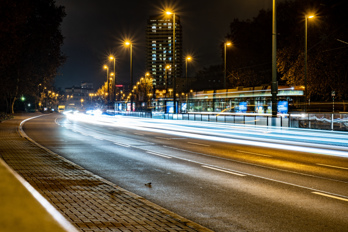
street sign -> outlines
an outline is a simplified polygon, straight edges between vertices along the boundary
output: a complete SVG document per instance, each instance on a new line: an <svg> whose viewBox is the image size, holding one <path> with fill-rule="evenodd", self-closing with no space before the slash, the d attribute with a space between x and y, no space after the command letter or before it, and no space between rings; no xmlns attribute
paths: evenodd
<svg viewBox="0 0 348 232"><path fill-rule="evenodd" d="M333 98L335 95L335 91L332 91L331 94Z"/></svg>

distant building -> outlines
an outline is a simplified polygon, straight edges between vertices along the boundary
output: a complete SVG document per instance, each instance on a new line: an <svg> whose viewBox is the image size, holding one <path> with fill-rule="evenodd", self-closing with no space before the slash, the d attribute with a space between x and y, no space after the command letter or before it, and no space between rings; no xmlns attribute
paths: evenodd
<svg viewBox="0 0 348 232"><path fill-rule="evenodd" d="M80 87L78 87L74 86L69 88L65 88L65 93L66 105L67 109L71 108L75 109L79 108L83 108L87 106L91 101L90 93L94 93L93 85L92 83L82 82Z"/></svg>
<svg viewBox="0 0 348 232"><path fill-rule="evenodd" d="M153 79L153 84L155 89L160 89L173 88L173 69L167 71L167 80L165 80L165 68L167 64L172 66L173 62L173 17L168 17L161 15L155 16L150 16L148 20L146 32L146 69L151 75ZM178 79L182 74L182 28L180 22L180 17L176 15L175 24L175 37L176 41L175 46L175 75Z"/></svg>

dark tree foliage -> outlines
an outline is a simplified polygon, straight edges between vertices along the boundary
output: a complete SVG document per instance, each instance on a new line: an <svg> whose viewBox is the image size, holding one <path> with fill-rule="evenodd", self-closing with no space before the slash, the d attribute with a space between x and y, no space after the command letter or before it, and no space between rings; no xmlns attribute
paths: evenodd
<svg viewBox="0 0 348 232"><path fill-rule="evenodd" d="M344 0L307 0L305 1L298 0L282 3L278 8L279 15L281 23L277 30L280 31L278 55L278 70L282 75L282 79L291 85L304 85L304 58L305 24L305 15L312 13L316 17L308 20L308 57L307 62L308 72L307 76L308 96L312 101L325 101L331 99L331 91L336 91L336 99L341 100L347 99L348 95L348 66L346 65L348 60L348 44L343 43L348 41L348 16L347 12L348 6L348 1Z"/></svg>
<svg viewBox="0 0 348 232"><path fill-rule="evenodd" d="M336 91L336 100L344 100L348 98L348 16L347 12L348 6L348 0L294 0L281 2L277 6L277 55L278 81L280 85L284 84L300 86L304 84L304 58L305 36L305 14L315 14L315 18L308 20L308 73L307 77L308 91L308 97L313 101L323 101L331 99L331 91ZM257 16L250 20L243 20L235 19L230 25L230 32L225 39L232 41L233 46L227 49L227 87L232 88L239 86L256 86L271 83L272 75L271 71L272 63L272 10L261 10ZM222 81L218 88L223 88L223 66L220 66L220 73L216 73L216 67L206 68L197 74L198 84L209 86L209 80ZM223 45L221 45L222 55L223 59Z"/></svg>
<svg viewBox="0 0 348 232"><path fill-rule="evenodd" d="M63 6L56 6L54 0L1 0L0 5L0 45L0 75L1 81L0 90L2 106L5 110L13 112L13 106L15 101L22 95L38 95L38 84L48 87L52 84L58 68L65 60L60 50L63 43L63 37L60 30L60 25L65 14Z"/></svg>
<svg viewBox="0 0 348 232"><path fill-rule="evenodd" d="M277 7L277 56L278 80L280 84L297 85L304 85L305 14L314 14L315 18L308 20L308 66L307 82L308 88L308 96L314 101L331 99L331 91L336 91L336 99L348 99L348 66L346 65L348 56L348 45L337 40L348 42L348 1L344 0L294 0L279 3ZM271 75L272 11L261 10L257 16L251 20L243 21L236 19L231 23L231 33L226 38L231 40L234 46L227 54L227 63L229 86L256 86L262 84L271 84Z"/></svg>
<svg viewBox="0 0 348 232"><path fill-rule="evenodd" d="M227 78L229 87L242 86L255 86L269 83L271 74L271 53L272 39L271 35L272 31L272 15L270 11L261 10L257 16L251 20L243 21L236 19L231 23L230 28L231 32L227 37L228 40L232 41L232 47L227 49Z"/></svg>
<svg viewBox="0 0 348 232"><path fill-rule="evenodd" d="M220 65L213 65L207 68L203 68L203 70L198 71L194 80L190 85L192 89L197 90L206 90L217 89L222 88L223 84L223 67Z"/></svg>

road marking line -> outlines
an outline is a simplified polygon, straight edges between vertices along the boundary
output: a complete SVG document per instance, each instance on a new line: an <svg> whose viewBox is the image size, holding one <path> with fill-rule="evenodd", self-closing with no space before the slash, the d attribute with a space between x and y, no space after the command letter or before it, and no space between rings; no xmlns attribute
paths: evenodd
<svg viewBox="0 0 348 232"><path fill-rule="evenodd" d="M322 166L334 168L348 170L348 168L344 167L330 165L317 163L317 165Z"/></svg>
<svg viewBox="0 0 348 232"><path fill-rule="evenodd" d="M146 151L146 153L158 156L165 158L171 159L173 157L168 156L153 152L148 151L147 153Z"/></svg>
<svg viewBox="0 0 348 232"><path fill-rule="evenodd" d="M214 170L222 172L231 174L239 176L247 176L242 174L241 174L226 170L212 167L210 166L202 165L202 167L203 167Z"/></svg>
<svg viewBox="0 0 348 232"><path fill-rule="evenodd" d="M348 201L348 199L347 198L339 197L332 195L322 193L318 192L311 192L314 194L325 196L331 198L340 200L344 201Z"/></svg>
<svg viewBox="0 0 348 232"><path fill-rule="evenodd" d="M155 138L167 140L172 140L169 138L161 137L157 137Z"/></svg>
<svg viewBox="0 0 348 232"><path fill-rule="evenodd" d="M236 150L236 152L249 154L254 155L266 157L273 157L269 155L266 155L258 153L251 152L239 150Z"/></svg>
<svg viewBox="0 0 348 232"><path fill-rule="evenodd" d="M130 147L130 146L125 144L117 143L114 142L115 145L117 145L125 147Z"/></svg>
<svg viewBox="0 0 348 232"><path fill-rule="evenodd" d="M191 142L187 142L187 143L195 145L202 146L209 147L210 145L203 144Z"/></svg>

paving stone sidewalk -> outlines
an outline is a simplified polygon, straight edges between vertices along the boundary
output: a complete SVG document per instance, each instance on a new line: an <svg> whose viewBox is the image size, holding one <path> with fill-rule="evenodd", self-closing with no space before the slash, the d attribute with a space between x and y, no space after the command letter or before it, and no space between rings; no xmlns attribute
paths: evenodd
<svg viewBox="0 0 348 232"><path fill-rule="evenodd" d="M31 114L17 115L13 119L0 123L0 157L28 182L72 223L75 227L81 231L212 231L158 206L103 179L91 173L62 157L40 147L20 135L17 129L21 121L33 115Z"/></svg>

